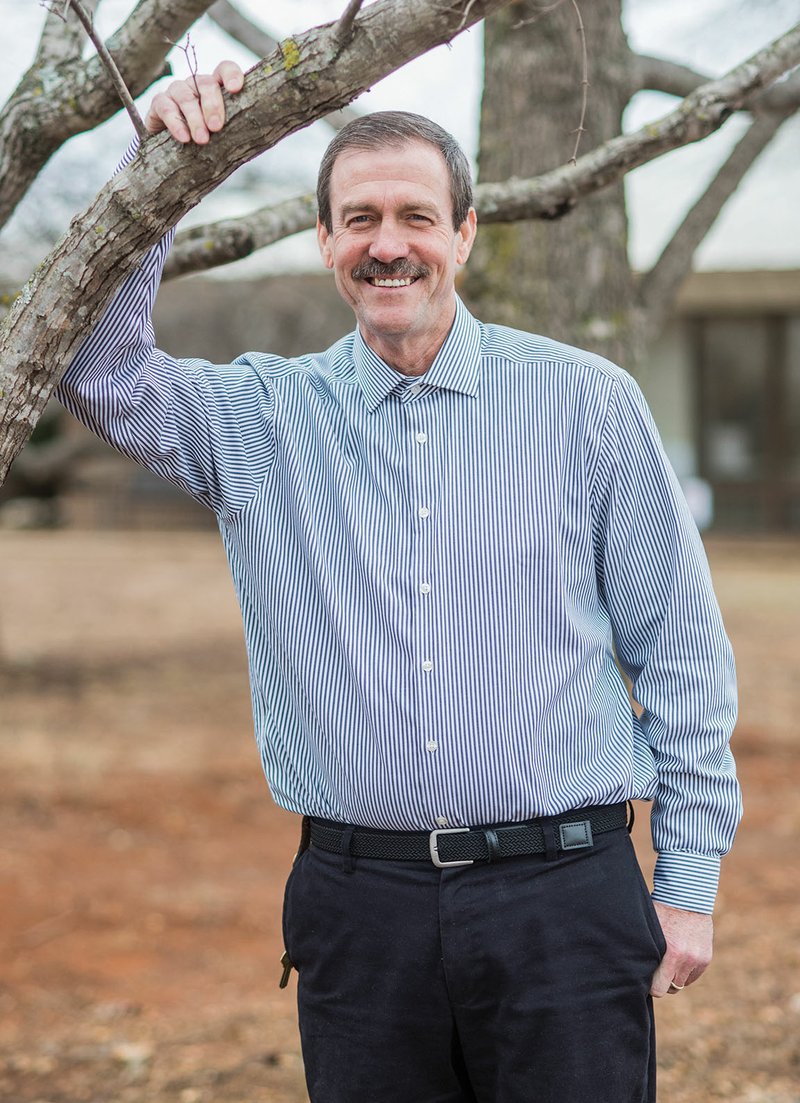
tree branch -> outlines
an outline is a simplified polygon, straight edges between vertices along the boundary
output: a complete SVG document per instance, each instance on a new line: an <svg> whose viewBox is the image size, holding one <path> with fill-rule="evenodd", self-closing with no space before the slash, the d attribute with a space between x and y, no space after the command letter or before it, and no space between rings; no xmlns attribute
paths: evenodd
<svg viewBox="0 0 800 1103"><path fill-rule="evenodd" d="M80 58L84 40L83 32L78 19L71 7L63 15L51 8L46 9L47 13L34 62L32 68L41 69L52 67ZM84 0L84 6L88 13L93 13L97 5L97 0Z"/></svg>
<svg viewBox="0 0 800 1103"><path fill-rule="evenodd" d="M686 97L704 84L709 83L713 78L681 64L653 56L632 54L633 85L630 90L630 95L643 90L658 91L681 98ZM756 101L759 109L781 112L800 108L800 77L795 76L768 89Z"/></svg>
<svg viewBox="0 0 800 1103"><path fill-rule="evenodd" d="M347 7L338 21L335 32L338 39L342 42L347 42L351 37L355 19L363 3L363 0L349 0Z"/></svg>
<svg viewBox="0 0 800 1103"><path fill-rule="evenodd" d="M146 139L147 133L145 125L137 109L125 82L112 56L99 35L95 31L91 12L84 7L80 0L68 0L70 8L74 11L88 36L95 47L99 58L111 81L133 124L136 133L140 140Z"/></svg>
<svg viewBox="0 0 800 1103"><path fill-rule="evenodd" d="M278 40L272 36L244 15L228 0L216 0L209 8L207 14L224 32L259 58L267 57L278 47Z"/></svg>
<svg viewBox="0 0 800 1103"><path fill-rule="evenodd" d="M706 83L686 97L671 113L631 134L615 138L580 158L574 166L564 166L531 180L511 180L503 183L483 185L481 199L484 221L514 221L530 218L558 218L565 214L582 198L619 179L627 172L671 150L700 140L719 128L732 112L747 105L777 78L800 63L800 24L719 79Z"/></svg>
<svg viewBox="0 0 800 1103"><path fill-rule="evenodd" d="M289 199L273 206L260 209L244 217L196 226L177 235L175 243L168 257L162 278L166 280L187 274L206 270L239 260L266 246L291 235L314 227L316 222L316 199L312 193Z"/></svg>
<svg viewBox="0 0 800 1103"><path fill-rule="evenodd" d="M278 41L246 17L228 0L216 0L208 10L209 17L230 37L259 58L265 57L278 48ZM358 113L347 107L326 116L325 121L337 131L349 122L358 117Z"/></svg>
<svg viewBox="0 0 800 1103"><path fill-rule="evenodd" d="M460 28L474 24L509 0L376 0L356 20L351 41L341 44L330 25L295 36L282 50L249 71L242 93L230 100L227 126L205 146L182 147L163 134L147 139L134 163L111 179L85 213L73 220L69 231L38 269L14 303L0 330L0 424L7 428L0 442L0 479L23 446L59 376L128 273L150 247L193 206L239 166L316 119L345 104L381 78L427 50L450 40Z"/></svg>
<svg viewBox="0 0 800 1103"><path fill-rule="evenodd" d="M782 116L772 112L756 118L725 161L704 193L691 208L654 266L642 279L638 293L639 305L644 309L648 333L655 334L662 328L678 290L691 269L694 253L710 230L724 206L756 159L772 139L782 123L793 112L785 112Z"/></svg>
<svg viewBox="0 0 800 1103"><path fill-rule="evenodd" d="M746 105L776 74L773 44L720 80L709 82L658 123L649 124L637 133L605 143L578 160L575 166L566 165L534 179L478 185L475 189L475 203L480 222L485 223L558 218L569 212L580 199L615 182L631 169L677 147L701 139L720 126L736 104ZM316 222L312 197L303 196L221 223L209 223L178 234L163 274L166 279L236 261L288 235L312 228ZM786 45L789 69L798 48L797 37ZM756 134L767 135L767 118ZM787 115L774 117L776 129ZM758 75L762 67L769 65L762 77Z"/></svg>
<svg viewBox="0 0 800 1103"><path fill-rule="evenodd" d="M0 228L7 221L17 204L53 153L70 137L93 128L118 111L120 106L116 91L98 56L83 62L77 50L65 64L58 64L49 45L52 31L47 28L48 45L25 74L0 113L0 164L4 165L0 179ZM133 96L139 95L164 72L164 61L173 41L178 40L206 9L212 0L141 0L128 19L106 44Z"/></svg>

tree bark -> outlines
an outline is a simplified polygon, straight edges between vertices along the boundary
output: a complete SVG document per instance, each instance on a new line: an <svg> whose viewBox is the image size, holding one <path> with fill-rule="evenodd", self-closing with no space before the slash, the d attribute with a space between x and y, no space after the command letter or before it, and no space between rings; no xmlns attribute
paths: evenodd
<svg viewBox="0 0 800 1103"><path fill-rule="evenodd" d="M228 0L215 0L208 11L209 17L229 36L257 57L263 57L272 52L278 45L277 40L245 16ZM326 117L326 121L336 130L340 129L349 122L358 117L358 112L346 107Z"/></svg>
<svg viewBox="0 0 800 1103"><path fill-rule="evenodd" d="M0 423L5 429L0 445L0 480L25 442L61 373L129 271L165 231L240 165L302 127L351 101L371 84L432 47L444 43L508 0L379 0L360 14L348 39L337 38L335 24L311 30L281 43L279 51L250 70L242 93L231 101L227 125L206 147L180 147L164 134L144 142L133 165L115 176L37 270L13 306L0 331Z"/></svg>
<svg viewBox="0 0 800 1103"><path fill-rule="evenodd" d="M621 177L610 177L605 191L588 199L564 221L485 226L479 236L464 292L481 317L514 327L535 330L623 361L631 360L633 282L627 259L627 226ZM487 24L485 34L485 84L481 112L479 177L482 184L538 176L570 158L581 111L581 47L573 4L566 2L540 19L541 6L529 0L513 4ZM619 134L630 81L631 56L620 24L620 0L594 0L579 6L586 30L589 71L589 96L584 143L596 147ZM568 196L552 214L562 213L572 205ZM569 167L563 169L565 183L571 176Z"/></svg>

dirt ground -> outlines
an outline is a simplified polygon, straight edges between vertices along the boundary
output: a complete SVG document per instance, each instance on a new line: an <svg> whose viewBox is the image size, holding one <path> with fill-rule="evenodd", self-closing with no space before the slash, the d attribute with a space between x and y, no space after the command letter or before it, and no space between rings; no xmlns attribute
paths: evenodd
<svg viewBox="0 0 800 1103"><path fill-rule="evenodd" d="M0 533L0 773L0 1099L9 1103L298 1103L305 1098L295 1019L294 986L278 991L279 917L282 890L299 828L295 818L273 807L254 747L238 613L218 540L213 533L4 533ZM742 689L742 719L734 740L748 809L736 848L723 865L715 964L699 985L659 1004L661 1098L667 1103L797 1103L800 1099L800 751L797 735L800 664L800 543L711 541L708 545L717 588L737 653ZM640 807L637 844L649 868L645 809Z"/></svg>

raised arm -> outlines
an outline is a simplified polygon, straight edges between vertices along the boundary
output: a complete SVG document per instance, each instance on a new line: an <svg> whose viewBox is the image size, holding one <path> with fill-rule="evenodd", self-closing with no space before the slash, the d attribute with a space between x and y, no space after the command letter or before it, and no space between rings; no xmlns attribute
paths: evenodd
<svg viewBox="0 0 800 1103"><path fill-rule="evenodd" d="M272 459L273 398L270 386L247 362L218 366L202 360L178 360L157 349L150 316L172 236L171 232L144 256L141 262L119 290L99 324L89 333L62 380L56 395L75 416L109 444L178 486L222 516L237 510L247 500ZM196 81L175 81L165 94L156 95L146 119L150 132L166 129L179 141L204 142L224 124L223 90L234 92L242 88L243 74L234 62L222 62L210 76L198 76ZM234 406L244 400L263 434L256 464L244 456L248 448L241 432L241 415ZM132 160L137 150L133 145L122 163Z"/></svg>

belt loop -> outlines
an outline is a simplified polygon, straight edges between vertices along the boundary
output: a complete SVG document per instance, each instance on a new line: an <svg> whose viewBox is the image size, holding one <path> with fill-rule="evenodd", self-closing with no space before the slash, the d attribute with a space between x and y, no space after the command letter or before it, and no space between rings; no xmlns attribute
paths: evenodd
<svg viewBox="0 0 800 1103"><path fill-rule="evenodd" d="M627 828L628 833L631 834L635 823L635 811L633 802L629 800L626 802L628 811Z"/></svg>
<svg viewBox="0 0 800 1103"><path fill-rule="evenodd" d="M545 850L545 861L550 862L557 860L558 856L560 842L560 838L557 831L557 824L553 818L545 817L540 820Z"/></svg>
<svg viewBox="0 0 800 1103"><path fill-rule="evenodd" d="M351 825L347 825L342 833L341 841L342 871L351 875L354 871L353 857L351 851L352 843L355 827Z"/></svg>
<svg viewBox="0 0 800 1103"><path fill-rule="evenodd" d="M502 857L501 853L499 840L495 829L484 829L483 832L487 845L488 853L488 862L491 863L495 861L499 861Z"/></svg>

